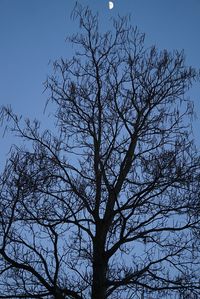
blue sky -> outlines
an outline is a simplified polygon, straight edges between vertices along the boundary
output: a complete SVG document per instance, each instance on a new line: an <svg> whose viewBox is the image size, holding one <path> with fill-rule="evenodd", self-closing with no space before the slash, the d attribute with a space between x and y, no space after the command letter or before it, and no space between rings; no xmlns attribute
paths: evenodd
<svg viewBox="0 0 200 299"><path fill-rule="evenodd" d="M43 93L43 84L48 74L51 74L51 69L48 62L62 56L69 57L72 55L71 46L65 42L65 37L78 29L78 25L70 19L70 14L75 4L76 0L0 0L0 105L11 105L16 113L24 115L26 117L43 119L43 126L48 125L48 119L44 117L43 111L47 94ZM108 10L108 0L79 0L79 4L88 5L93 11L99 11L100 21L104 29L111 29L110 16L125 15L131 12L132 18L132 23L138 26L141 31L146 33L146 37L147 45L155 44L159 49L184 49L186 56L186 63L200 69L200 33L200 0L113 0L114 4L114 10ZM194 100L196 113L199 118L194 124L194 132L197 143L200 148L200 134L198 129L200 122L200 85L198 82L191 91L190 94ZM0 127L0 170L1 170L10 145L17 141L11 136L2 137L3 131Z"/></svg>

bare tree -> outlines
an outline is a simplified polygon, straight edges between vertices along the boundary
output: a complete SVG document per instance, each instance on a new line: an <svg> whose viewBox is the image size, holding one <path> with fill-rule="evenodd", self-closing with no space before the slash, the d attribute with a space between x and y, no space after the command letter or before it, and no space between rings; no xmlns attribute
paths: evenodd
<svg viewBox="0 0 200 299"><path fill-rule="evenodd" d="M199 208L198 197L200 161L191 138L191 118L193 114L193 105L187 93L194 80L198 80L198 74L193 68L185 66L184 56L182 52L158 51L155 47L144 48L144 35L130 25L129 19L123 18L113 21L113 31L102 34L98 29L98 16L92 14L89 9L76 6L72 16L80 20L80 33L69 38L75 46L76 52L71 60L60 59L54 63L54 75L47 80L46 87L49 92L49 100L55 108L56 128L53 134L49 129L42 133L38 121L23 120L14 114L10 108L2 108L1 115L3 119L8 118L11 130L26 141L23 147L13 146L0 182L0 298L53 298L57 299L154 298L181 298L190 294L190 298L200 297L198 241L193 233L199 229L199 220L196 212Z"/></svg>

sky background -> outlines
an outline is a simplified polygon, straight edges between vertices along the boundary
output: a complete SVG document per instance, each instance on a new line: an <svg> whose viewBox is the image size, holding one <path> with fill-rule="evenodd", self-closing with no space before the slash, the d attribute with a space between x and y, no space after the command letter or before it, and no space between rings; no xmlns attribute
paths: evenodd
<svg viewBox="0 0 200 299"><path fill-rule="evenodd" d="M43 83L53 70L48 62L60 57L71 57L72 54L71 45L65 42L65 37L78 30L78 24L71 19L70 15L76 1L70 0L0 0L0 106L5 105L11 105L15 113L32 118L37 118L43 121L43 127L47 127L51 125L52 121L48 115L43 114L47 94L43 93L44 89ZM83 5L87 5L95 12L99 12L100 22L103 29L111 29L110 17L120 15L132 14L132 25L137 25L141 32L146 32L146 38L147 46L155 44L160 49L166 49L171 50L176 49L180 50L184 49L186 57L186 64L200 69L200 0L114 0L114 9L108 10L108 0L78 0ZM197 83L189 93L195 104L195 110L198 118L194 124L194 136L198 147L200 148L200 83ZM3 128L0 126L0 170L2 170L10 145L17 142L16 139L9 134L3 137Z"/></svg>

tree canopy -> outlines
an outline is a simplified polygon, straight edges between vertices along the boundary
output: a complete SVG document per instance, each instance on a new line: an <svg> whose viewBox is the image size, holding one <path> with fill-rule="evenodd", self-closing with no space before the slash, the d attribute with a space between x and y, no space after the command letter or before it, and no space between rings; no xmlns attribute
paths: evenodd
<svg viewBox="0 0 200 299"><path fill-rule="evenodd" d="M89 9L76 5L72 16L80 21L80 32L67 38L74 46L75 52L72 58L61 58L54 62L54 74L48 77L45 86L49 95L48 105L53 104L55 121L55 133L48 129L42 133L39 121L22 120L9 107L2 107L1 116L13 133L25 140L24 146L13 146L0 180L0 298L82 299L153 298L195 298L200 297L198 236L199 224L199 172L200 160L191 136L191 119L193 115L193 103L189 98L188 91L195 80L199 80L198 71L185 65L184 53L177 51L158 50L154 47L145 47L145 38L126 16L113 21L113 29L105 33L98 29L98 15L93 14Z"/></svg>

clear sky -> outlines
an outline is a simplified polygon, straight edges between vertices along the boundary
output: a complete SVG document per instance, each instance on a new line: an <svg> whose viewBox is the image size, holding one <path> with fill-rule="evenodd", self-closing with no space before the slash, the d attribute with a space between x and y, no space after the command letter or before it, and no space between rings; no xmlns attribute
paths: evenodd
<svg viewBox="0 0 200 299"><path fill-rule="evenodd" d="M76 0L0 0L0 105L11 105L14 111L27 117L42 119L48 127L48 120L44 118L43 111L47 94L43 94L43 84L48 74L51 74L51 69L48 62L62 56L70 57L72 53L69 45L65 41L65 37L74 31L78 30L78 26L70 18L70 14L75 4ZM133 24L138 26L141 31L146 33L147 41L148 45L155 44L159 48L174 49L185 50L187 64L200 68L200 0L113 0L114 4L114 9L108 10L108 0L79 0L79 4L88 5L93 11L98 11L103 29L111 29L111 23L109 22L110 16L125 15L131 12ZM194 127L195 138L200 148L200 84L198 83L190 92L191 97L194 99L196 112L199 119L195 122ZM3 131L0 127L0 171L5 161L5 155L8 150L11 143L16 141L13 137L9 136L2 138Z"/></svg>

